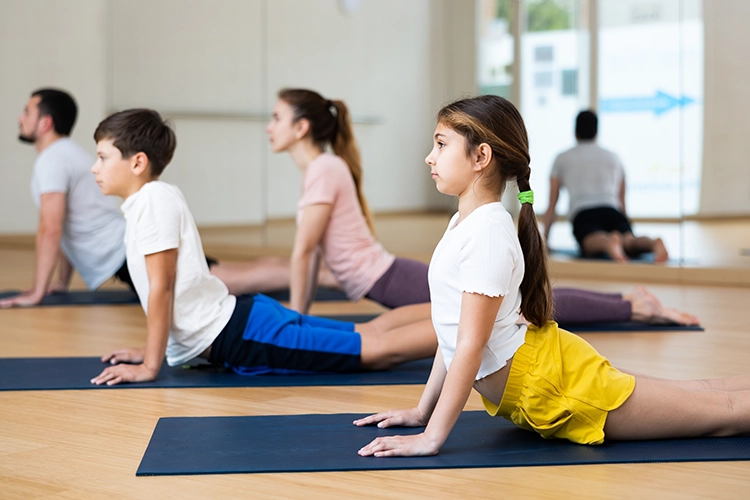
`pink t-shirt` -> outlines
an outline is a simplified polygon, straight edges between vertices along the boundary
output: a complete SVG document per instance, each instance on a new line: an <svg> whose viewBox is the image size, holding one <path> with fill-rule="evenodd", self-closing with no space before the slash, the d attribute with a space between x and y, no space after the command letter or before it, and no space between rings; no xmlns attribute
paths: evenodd
<svg viewBox="0 0 750 500"><path fill-rule="evenodd" d="M322 204L332 205L331 216L321 243L321 247L324 261L340 283L351 300L357 300L366 295L381 276L389 269L395 259L371 234L357 197L356 188L348 165L339 157L325 152L309 164L303 179L303 193L297 205L297 225L299 226L304 208L311 205Z"/></svg>

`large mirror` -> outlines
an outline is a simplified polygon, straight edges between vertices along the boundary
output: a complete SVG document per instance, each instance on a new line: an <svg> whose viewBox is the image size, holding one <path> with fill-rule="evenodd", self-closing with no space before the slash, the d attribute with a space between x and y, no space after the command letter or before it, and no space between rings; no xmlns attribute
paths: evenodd
<svg viewBox="0 0 750 500"><path fill-rule="evenodd" d="M556 155L575 144L574 121L579 110L594 109L599 116L598 144L617 153L625 168L627 183L626 209L638 234L663 238L671 256L667 265L642 276L707 282L746 281L749 263L740 236L748 203L747 188L725 185L730 178L747 184L746 174L737 170L736 154L742 143L733 136L729 118L746 122L731 102L740 96L731 76L744 70L727 52L718 50L739 42L739 33L732 33L731 9L695 0L477 0L477 81L479 92L505 96L519 104L529 130L537 213L543 214L549 203L549 175ZM578 256L577 245L566 217L569 203L564 189L557 204L557 220L550 235L550 245L559 259ZM730 200L724 195L728 190L741 199ZM571 272L580 275L582 268L576 265ZM622 272L632 277L632 268ZM600 271L593 266L591 277Z"/></svg>
<svg viewBox="0 0 750 500"><path fill-rule="evenodd" d="M350 107L364 162L366 194L380 221L437 211L441 217L454 208L452 201L436 193L422 160L429 149L435 111L446 101L479 92L506 96L519 106L529 129L537 214L547 209L550 169L557 154L574 145L573 122L578 110L592 108L599 113L599 143L621 157L627 175L627 211L640 234L663 237L670 253L669 264L643 273L647 277L683 280L689 268L699 282L710 282L718 276L750 282L743 217L750 213L750 170L738 168L745 160L745 79L750 65L736 55L744 43L744 26L732 12L746 3L679 0L365 0L354 2L331 0L116 0L55 2L41 0L35 4L9 3L16 24L3 23L8 40L26 38L20 26L34 21L40 2L57 15L41 20L59 50L51 51L32 40L1 56L12 77L1 82L3 175L0 209L18 215L0 220L0 236L34 233L37 218L26 188L34 152L15 143L14 120L31 89L47 85L69 88L77 97L82 111L74 137L92 151L91 131L106 113L133 106L154 107L174 121L179 140L174 169L168 169L164 179L181 186L208 244L226 257L239 259L263 253L283 253L289 251L301 176L288 155L271 153L264 130L278 90L289 86L313 88L330 98L343 99ZM550 246L559 251L559 261L573 260L576 244L565 218L568 202L564 193L557 205L558 220L550 236ZM387 232L382 237L393 252L427 256L439 234L425 236L416 229L391 238ZM586 277L586 268L576 267L571 271Z"/></svg>

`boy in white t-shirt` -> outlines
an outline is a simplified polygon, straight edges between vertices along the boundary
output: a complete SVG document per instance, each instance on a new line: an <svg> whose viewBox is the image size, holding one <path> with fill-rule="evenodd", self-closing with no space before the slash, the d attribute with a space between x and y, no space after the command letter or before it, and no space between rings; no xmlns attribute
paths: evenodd
<svg viewBox="0 0 750 500"><path fill-rule="evenodd" d="M133 283L147 317L147 347L119 349L103 357L101 361L113 364L92 380L95 385L150 381L156 378L164 360L173 367L199 356L243 374L279 373L340 372L387 368L400 362L427 357L435 353L436 341L430 320L424 318L420 307L409 306L388 312L365 324L357 324L301 315L262 295L230 296L224 283L210 274L194 220L179 188L157 180L172 158L176 145L175 134L156 111L144 109L134 109L116 113L100 123L94 135L97 145L97 160L92 170L103 193L125 198L122 207L126 221L125 240L127 264Z"/></svg>

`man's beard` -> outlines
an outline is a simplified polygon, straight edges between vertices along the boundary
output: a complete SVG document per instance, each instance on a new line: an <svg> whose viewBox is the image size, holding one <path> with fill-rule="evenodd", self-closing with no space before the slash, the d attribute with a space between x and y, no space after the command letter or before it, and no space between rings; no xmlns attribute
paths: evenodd
<svg viewBox="0 0 750 500"><path fill-rule="evenodd" d="M24 135L20 133L19 132L18 139L18 140L24 143L28 143L32 144L35 143L36 139L37 138L32 135Z"/></svg>

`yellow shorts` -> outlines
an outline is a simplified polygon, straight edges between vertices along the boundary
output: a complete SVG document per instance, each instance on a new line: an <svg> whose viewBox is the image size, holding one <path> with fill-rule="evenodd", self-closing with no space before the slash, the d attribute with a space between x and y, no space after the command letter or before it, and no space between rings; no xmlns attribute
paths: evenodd
<svg viewBox="0 0 750 500"><path fill-rule="evenodd" d="M541 328L530 326L525 337L525 342L515 353L501 404L497 406L483 397L484 406L491 416L502 416L522 428L535 431L545 438L560 438L583 444L601 444L604 439L603 429L609 411L616 409L628 399L635 387L635 378L616 369L588 343L578 336L558 328L556 323L550 322Z"/></svg>

